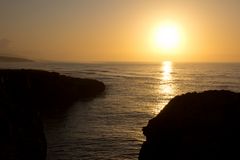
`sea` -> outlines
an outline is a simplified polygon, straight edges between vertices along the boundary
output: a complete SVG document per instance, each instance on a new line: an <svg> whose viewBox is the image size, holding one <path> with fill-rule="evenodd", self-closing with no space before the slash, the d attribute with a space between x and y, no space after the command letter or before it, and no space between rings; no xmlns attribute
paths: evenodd
<svg viewBox="0 0 240 160"><path fill-rule="evenodd" d="M146 126L151 118L155 117L174 96L189 92L200 92L206 90L228 90L240 92L240 63L175 63L167 61L156 63L58 63L42 62L0 63L0 68L10 68L39 69L58 72L62 74L74 77L98 79L106 84L106 91L91 101L77 102L73 105L63 112L58 112L50 116L44 120L44 125L48 146L48 155L47 160L137 160L140 148L145 138L142 132L142 127Z"/></svg>

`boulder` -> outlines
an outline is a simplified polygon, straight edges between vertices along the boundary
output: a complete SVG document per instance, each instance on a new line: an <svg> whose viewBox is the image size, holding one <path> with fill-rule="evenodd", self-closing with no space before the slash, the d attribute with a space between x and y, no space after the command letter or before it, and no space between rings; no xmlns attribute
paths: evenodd
<svg viewBox="0 0 240 160"><path fill-rule="evenodd" d="M139 156L139 160L161 160L169 159L200 160L224 159L240 159L239 151L240 147L240 94L224 90L212 90L210 91L206 91L199 93L196 92L183 94L172 99L156 117L150 120L147 126L143 128L143 133L146 137L146 140L143 144Z"/></svg>

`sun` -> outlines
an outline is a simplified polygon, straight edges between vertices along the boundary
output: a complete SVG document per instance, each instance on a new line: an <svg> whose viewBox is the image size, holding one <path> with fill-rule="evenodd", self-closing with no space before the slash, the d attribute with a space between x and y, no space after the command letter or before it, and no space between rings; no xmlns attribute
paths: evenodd
<svg viewBox="0 0 240 160"><path fill-rule="evenodd" d="M179 43L179 37L180 39L179 34L177 28L174 26L163 26L159 28L156 32L155 38L156 44L165 49L169 49L177 47L177 46Z"/></svg>
<svg viewBox="0 0 240 160"><path fill-rule="evenodd" d="M178 26L174 24L166 23L167 24L163 24L155 28L153 35L153 42L155 47L162 50L162 51L167 52L171 52L175 50L179 47L181 38L180 34L180 30Z"/></svg>

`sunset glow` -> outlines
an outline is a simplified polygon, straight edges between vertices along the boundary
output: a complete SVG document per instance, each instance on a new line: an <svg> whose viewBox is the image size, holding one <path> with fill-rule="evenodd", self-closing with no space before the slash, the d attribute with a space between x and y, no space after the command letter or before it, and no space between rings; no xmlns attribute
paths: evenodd
<svg viewBox="0 0 240 160"><path fill-rule="evenodd" d="M37 1L25 0L22 2L14 0L14 4L10 1L0 1L0 8L1 29L0 34L0 54L4 54L40 60L48 60L70 62L90 62L94 61L107 62L119 61L124 62L128 61L135 62L159 62L167 60L181 62L240 62L240 47L239 43L240 31L240 8L240 1L233 0L225 1L215 1L173 0L169 1L155 0L150 0L146 1L138 0L125 1L119 0L89 0L77 1L73 0L67 1L46 1L48 0Z"/></svg>
<svg viewBox="0 0 240 160"><path fill-rule="evenodd" d="M240 141L239 135L240 95L240 0L0 0L0 106L1 139L5 142L1 144L0 160L56 160L60 159L71 160L89 159L93 160L124 159L133 160L170 159L222 159L240 159L240 155L236 146Z"/></svg>
<svg viewBox="0 0 240 160"><path fill-rule="evenodd" d="M156 29L154 37L154 40L156 47L166 52L170 52L178 47L179 47L180 37L179 29L175 26L173 25L169 25L169 24L167 25L163 25Z"/></svg>

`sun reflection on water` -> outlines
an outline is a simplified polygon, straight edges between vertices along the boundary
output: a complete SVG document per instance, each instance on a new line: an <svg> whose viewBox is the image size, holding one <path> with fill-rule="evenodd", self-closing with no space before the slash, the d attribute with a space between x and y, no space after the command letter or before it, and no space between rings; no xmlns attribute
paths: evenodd
<svg viewBox="0 0 240 160"><path fill-rule="evenodd" d="M162 69L161 67L162 74L161 81L162 79L160 86L160 92L166 95L172 94L173 93L172 78L172 62L170 61L164 61L162 64Z"/></svg>
<svg viewBox="0 0 240 160"><path fill-rule="evenodd" d="M173 96L174 96L174 85L172 81L173 81L172 72L173 68L172 66L172 62L170 61L164 61L163 63L162 61L161 71L161 75L160 79L158 93L159 91L159 96L160 100L156 106L153 111L155 115L159 113Z"/></svg>
<svg viewBox="0 0 240 160"><path fill-rule="evenodd" d="M164 81L168 81L172 79L171 72L172 74L172 62L170 61L164 61L162 64L162 69L161 67L162 73L162 78L160 78Z"/></svg>

